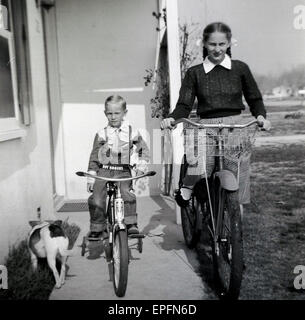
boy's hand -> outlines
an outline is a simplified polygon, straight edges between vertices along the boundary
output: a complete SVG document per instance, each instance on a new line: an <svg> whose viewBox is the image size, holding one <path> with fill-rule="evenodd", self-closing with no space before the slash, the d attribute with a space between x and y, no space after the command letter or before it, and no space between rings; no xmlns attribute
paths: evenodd
<svg viewBox="0 0 305 320"><path fill-rule="evenodd" d="M90 182L88 182L87 185L87 192L93 192L93 187L94 183Z"/></svg>
<svg viewBox="0 0 305 320"><path fill-rule="evenodd" d="M145 173L142 171L137 169L135 170L136 172L136 176L142 175Z"/></svg>
<svg viewBox="0 0 305 320"><path fill-rule="evenodd" d="M135 176L143 175L144 173L144 172L138 169L135 169ZM133 186L135 187L140 179L135 179L137 180L133 180Z"/></svg>
<svg viewBox="0 0 305 320"><path fill-rule="evenodd" d="M95 179L92 177L87 177L87 192L93 192L93 186L95 182ZM88 170L88 173L94 176L96 176L97 173L94 171L90 170L89 172Z"/></svg>

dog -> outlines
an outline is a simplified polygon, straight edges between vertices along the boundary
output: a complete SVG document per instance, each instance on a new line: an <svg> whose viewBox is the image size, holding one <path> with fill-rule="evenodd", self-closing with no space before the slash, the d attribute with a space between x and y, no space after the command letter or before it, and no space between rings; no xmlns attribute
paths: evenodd
<svg viewBox="0 0 305 320"><path fill-rule="evenodd" d="M72 250L68 250L69 240L64 231L62 227L62 220L58 220L53 222L42 222L30 221L29 224L31 225L32 229L28 237L28 247L30 254L32 266L34 271L37 271L38 258L46 258L49 266L53 273L55 280L55 287L59 289L65 282L66 262L68 257L74 254ZM59 274L56 267L56 258L60 257L61 265L61 269Z"/></svg>

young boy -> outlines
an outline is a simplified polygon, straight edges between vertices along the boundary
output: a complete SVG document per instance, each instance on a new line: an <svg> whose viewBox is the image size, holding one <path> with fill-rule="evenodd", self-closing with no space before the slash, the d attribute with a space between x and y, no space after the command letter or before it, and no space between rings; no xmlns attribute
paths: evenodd
<svg viewBox="0 0 305 320"><path fill-rule="evenodd" d="M107 177L125 178L131 176L131 167L135 167L137 175L143 174L147 169L147 164L149 160L149 151L145 142L137 129L133 129L124 119L127 113L126 102L121 96L114 95L107 98L105 102L105 114L108 120L108 125L97 133L95 137L92 150L89 161L88 171L90 174ZM101 237L106 229L106 198L107 196L106 181L96 180L88 177L87 188L87 192L93 192L88 201L90 216L90 233L88 237L93 239L97 239ZM138 233L136 207L136 199L135 194L131 192L132 186L132 181L121 182L121 191L124 202L125 222L127 226L129 234L134 233Z"/></svg>

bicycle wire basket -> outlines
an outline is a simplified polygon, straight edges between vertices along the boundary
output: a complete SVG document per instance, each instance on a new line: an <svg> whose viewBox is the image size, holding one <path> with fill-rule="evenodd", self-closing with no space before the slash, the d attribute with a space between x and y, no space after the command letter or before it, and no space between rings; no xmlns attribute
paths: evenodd
<svg viewBox="0 0 305 320"><path fill-rule="evenodd" d="M207 157L224 156L227 158L232 158L239 159L244 154L250 153L255 140L255 134L257 129L253 127L243 128L242 129L238 128L231 129L225 128L221 130L217 128L210 128L204 129L191 126L187 124L184 128L184 142L185 152L188 157L194 156L195 159L201 154ZM221 144L223 148L219 148Z"/></svg>

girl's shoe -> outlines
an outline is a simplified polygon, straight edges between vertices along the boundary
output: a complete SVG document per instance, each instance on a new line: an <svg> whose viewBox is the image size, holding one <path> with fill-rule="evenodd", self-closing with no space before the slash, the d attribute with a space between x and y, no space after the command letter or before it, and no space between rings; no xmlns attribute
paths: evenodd
<svg viewBox="0 0 305 320"><path fill-rule="evenodd" d="M133 224L131 225L127 225L127 230L128 234L139 234L139 232L137 224Z"/></svg>

